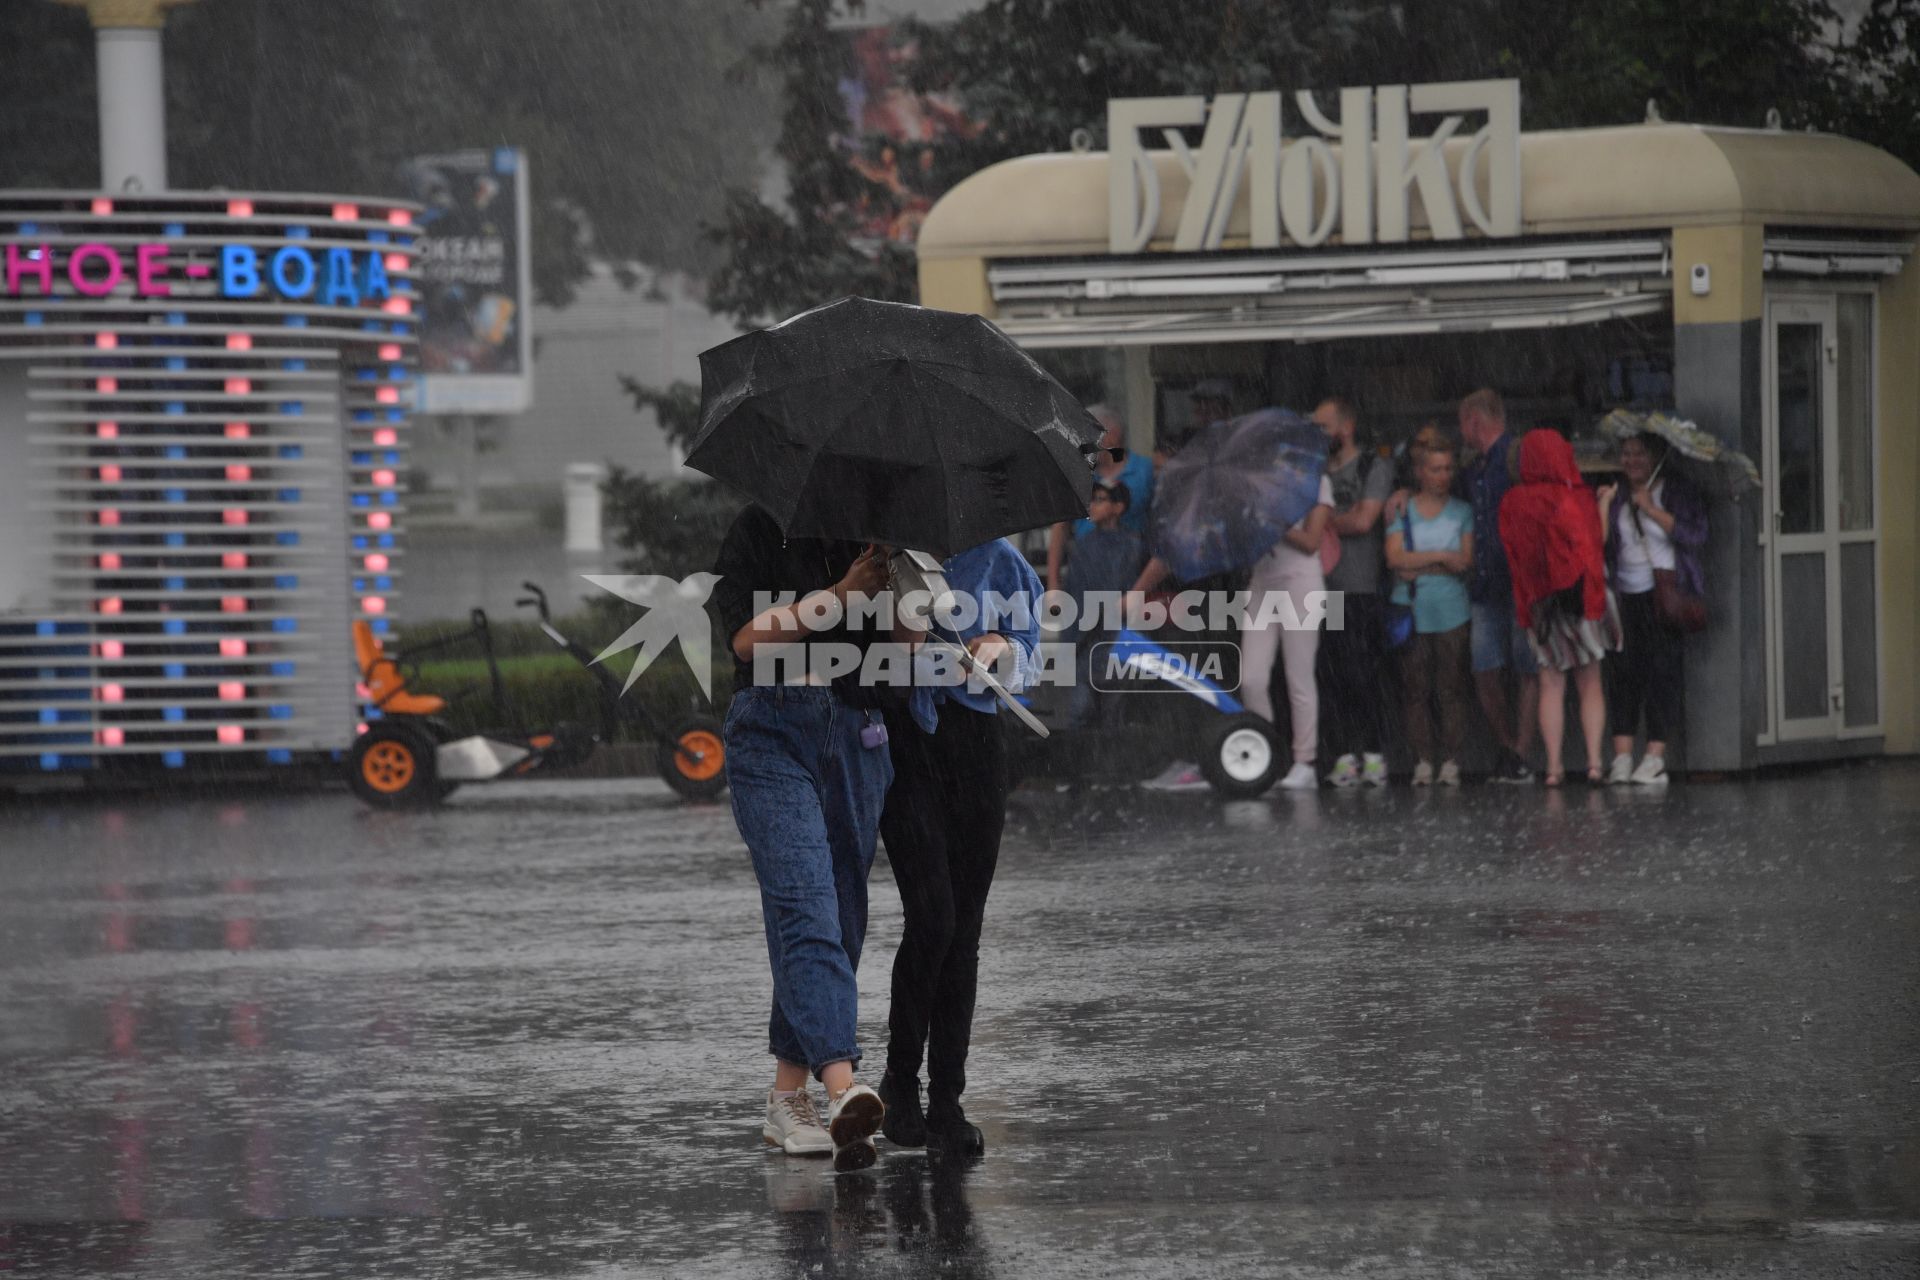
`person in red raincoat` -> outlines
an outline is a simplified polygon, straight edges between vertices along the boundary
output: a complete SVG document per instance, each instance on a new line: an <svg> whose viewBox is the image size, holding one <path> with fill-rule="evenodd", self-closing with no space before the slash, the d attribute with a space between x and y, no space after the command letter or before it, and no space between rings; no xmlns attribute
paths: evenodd
<svg viewBox="0 0 1920 1280"><path fill-rule="evenodd" d="M1606 716L1600 661L1606 652L1620 649L1620 623L1606 579L1601 527L1594 497L1579 474L1569 442L1554 430L1535 430L1520 441L1520 482L1503 497L1498 524L1510 567L1516 616L1527 629L1529 643L1538 661L1542 683L1538 720L1548 757L1547 786L1558 786L1563 777L1564 698L1567 673L1572 672L1578 694L1589 782L1601 782L1601 746Z"/></svg>

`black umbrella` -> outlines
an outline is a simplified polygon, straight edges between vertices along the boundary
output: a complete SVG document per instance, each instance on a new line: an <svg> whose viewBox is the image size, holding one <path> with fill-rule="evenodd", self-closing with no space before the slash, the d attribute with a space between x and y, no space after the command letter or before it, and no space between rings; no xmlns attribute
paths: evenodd
<svg viewBox="0 0 1920 1280"><path fill-rule="evenodd" d="M1102 429L1061 385L993 324L978 316L848 297L702 352L703 414L686 463L741 490L771 513L788 535L877 542L928 551L941 557L1002 535L1085 514L1091 491L1089 457Z"/></svg>

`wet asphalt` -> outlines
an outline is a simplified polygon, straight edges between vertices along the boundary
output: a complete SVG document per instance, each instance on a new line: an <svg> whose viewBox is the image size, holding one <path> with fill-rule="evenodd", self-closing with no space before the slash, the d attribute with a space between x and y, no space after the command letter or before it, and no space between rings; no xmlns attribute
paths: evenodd
<svg viewBox="0 0 1920 1280"><path fill-rule="evenodd" d="M986 929L969 1107L989 1146L978 1164L886 1149L875 1173L838 1178L761 1146L767 977L752 877L725 806L686 807L652 783L525 783L467 790L437 813L369 813L342 794L0 807L0 1271L47 1276L285 1277L706 1276L1472 1276L1627 1275L1914 1276L1920 1265L1920 764L1902 762L1660 793L1471 787L1459 792L1278 793L1249 803L1111 789L1017 795ZM862 987L862 1039L878 1062L900 909L882 857Z"/></svg>

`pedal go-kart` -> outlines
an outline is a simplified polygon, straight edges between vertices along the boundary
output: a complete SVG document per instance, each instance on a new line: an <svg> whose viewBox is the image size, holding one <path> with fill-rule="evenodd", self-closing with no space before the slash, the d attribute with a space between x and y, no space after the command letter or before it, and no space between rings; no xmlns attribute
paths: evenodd
<svg viewBox="0 0 1920 1280"><path fill-rule="evenodd" d="M1187 695L1178 701L1180 710L1143 723L1139 717L1121 715L1122 723L1079 729L1066 727L1062 691L1052 690L1051 706L1031 708L1044 718L1056 720L1052 747L1023 733L1009 733L1009 769L1016 776L1047 771L1047 753L1058 750L1084 768L1087 748L1145 748L1161 755L1182 754L1197 760L1202 774L1217 794L1229 798L1254 798L1266 792L1284 772L1291 760L1274 725L1246 708L1232 693L1207 673L1178 642L1169 643L1125 627L1100 644L1098 656L1118 661L1132 683L1161 685L1161 691ZM1163 711L1161 698L1139 700L1125 694L1127 703L1143 710Z"/></svg>
<svg viewBox="0 0 1920 1280"><path fill-rule="evenodd" d="M635 725L657 743L656 763L662 777L673 790L687 799L712 799L724 788L724 751L719 720L692 714L668 730L650 714L641 700L622 698L622 681L595 660L594 653L563 634L552 623L545 593L530 581L517 605L536 609L543 634L584 668L599 692L600 724L593 730L565 723L529 731L507 697L485 612L474 608L466 631L388 653L364 620L352 624L356 658L371 706L378 711L347 756L347 778L355 793L371 806L391 808L437 804L462 784L519 777L580 764L625 724ZM447 698L413 691L423 654L465 645L476 645L487 664L492 704L513 726L458 736L446 719Z"/></svg>

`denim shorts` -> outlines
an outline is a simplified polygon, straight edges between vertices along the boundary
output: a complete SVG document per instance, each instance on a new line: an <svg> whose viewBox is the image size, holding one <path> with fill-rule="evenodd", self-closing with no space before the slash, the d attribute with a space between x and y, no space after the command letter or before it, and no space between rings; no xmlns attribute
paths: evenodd
<svg viewBox="0 0 1920 1280"><path fill-rule="evenodd" d="M1537 672L1538 664L1524 630L1516 624L1510 596L1491 601L1474 601L1471 606L1471 667L1474 674L1511 668L1519 674L1530 675Z"/></svg>

